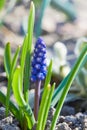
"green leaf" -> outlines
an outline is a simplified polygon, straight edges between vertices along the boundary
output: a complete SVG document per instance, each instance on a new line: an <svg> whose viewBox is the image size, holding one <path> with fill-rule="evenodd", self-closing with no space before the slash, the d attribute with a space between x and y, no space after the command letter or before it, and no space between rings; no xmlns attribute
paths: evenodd
<svg viewBox="0 0 87 130"><path fill-rule="evenodd" d="M31 67L31 57L32 47L33 33L34 24L35 12L35 8L33 2L31 2L30 10L29 14L28 27L28 37L27 50L26 57L25 66L24 81L24 98L28 103L28 94L29 96L28 92L30 84L29 79L30 79Z"/></svg>
<svg viewBox="0 0 87 130"><path fill-rule="evenodd" d="M52 61L51 59L49 66L48 65L48 69L47 72L48 70L46 77L45 83L44 87L48 87L46 86L50 83L52 71Z"/></svg>
<svg viewBox="0 0 87 130"><path fill-rule="evenodd" d="M25 101L23 95L22 89L20 88L22 88L21 85L21 70L20 66L18 66L15 71L13 77L12 85L14 96L20 108L21 109L22 109L25 114L28 124L28 127L31 129L33 126L35 122L35 120L33 114L33 113L30 107Z"/></svg>
<svg viewBox="0 0 87 130"><path fill-rule="evenodd" d="M42 128L44 117L46 107L48 100L51 88L49 83L44 89L41 102L39 111L38 116L38 120L37 123L38 121L37 126L36 130L42 130Z"/></svg>
<svg viewBox="0 0 87 130"><path fill-rule="evenodd" d="M54 106L57 104L61 96L63 90L65 86L65 84L67 81L69 77L70 73L63 79L63 80L56 89L55 88L54 94L52 98L52 102L51 105Z"/></svg>
<svg viewBox="0 0 87 130"><path fill-rule="evenodd" d="M39 3L38 1L35 3L37 8L36 12L37 10L37 14L39 9L39 17L38 15L36 23L35 26L36 24L35 29L35 35L37 39L41 34L41 32L42 22L43 18L46 7L47 7L51 0L39 0Z"/></svg>
<svg viewBox="0 0 87 130"><path fill-rule="evenodd" d="M55 128L56 123L58 118L63 105L64 101L66 97L70 87L74 79L79 71L79 70L83 63L85 58L86 58L87 54L87 46L85 46L82 51L76 62L76 63L72 69L67 82L66 81L65 86L60 98L60 99L56 108L56 109L52 122L50 130L54 130Z"/></svg>
<svg viewBox="0 0 87 130"><path fill-rule="evenodd" d="M24 39L24 41L22 47L21 55L20 59L21 73L21 87L22 87L23 83L24 71L25 63L27 51L28 47L27 49L28 43L28 35L26 35ZM22 88L21 88L21 89L22 89Z"/></svg>
<svg viewBox="0 0 87 130"><path fill-rule="evenodd" d="M54 92L54 95L53 96L51 105L54 106L57 104L60 98L66 83L69 79L69 77L71 73L71 70L68 75L64 78L60 84L56 89ZM79 73L79 72L85 64L87 61L87 56L84 57L86 58L84 58L82 63L80 64L80 68L77 74Z"/></svg>
<svg viewBox="0 0 87 130"><path fill-rule="evenodd" d="M4 64L6 72L7 77L8 79L10 74L11 68L11 50L10 43L7 43L5 47L4 58Z"/></svg>
<svg viewBox="0 0 87 130"><path fill-rule="evenodd" d="M17 106L11 101L9 103L10 107L9 108L13 115L19 120L20 120L19 115L19 110ZM0 103L1 103L5 106L6 99L6 95L4 95L0 90Z"/></svg>
<svg viewBox="0 0 87 130"><path fill-rule="evenodd" d="M48 100L46 104L44 115L43 120L42 126L42 130L46 129L45 128L46 123L48 115L49 110L51 103L51 101L53 94L55 86L55 83L54 83L51 88L49 95Z"/></svg>
<svg viewBox="0 0 87 130"><path fill-rule="evenodd" d="M55 8L61 11L68 16L69 20L73 20L77 17L76 14L77 16L76 12L77 13L75 8L74 5L75 4L73 4L68 1L54 0L52 0L51 5L55 7L53 8Z"/></svg>
<svg viewBox="0 0 87 130"><path fill-rule="evenodd" d="M10 71L8 82L7 91L6 104L6 116L8 116L9 109L9 105L10 95L12 83L13 74L15 69L18 57L19 51L20 51L20 47L18 47L13 58Z"/></svg>
<svg viewBox="0 0 87 130"><path fill-rule="evenodd" d="M28 25L28 49L31 54L32 48L33 34L34 23L35 15L35 8L33 2L31 2L30 11L29 12Z"/></svg>
<svg viewBox="0 0 87 130"><path fill-rule="evenodd" d="M35 119L32 111L29 105L27 103L27 106L25 106L22 108L25 114L25 116L27 120L28 124L28 128L31 129L33 128L31 127L33 127L35 123Z"/></svg>
<svg viewBox="0 0 87 130"><path fill-rule="evenodd" d="M14 95L17 102L20 107L22 107L26 106L26 103L23 97L23 94L21 88L21 70L20 66L18 66L15 71L13 77L12 86Z"/></svg>
<svg viewBox="0 0 87 130"><path fill-rule="evenodd" d="M27 51L28 47L27 49L28 44L27 46L28 42L28 35L26 35L24 39L24 41L22 47L21 56L20 60L20 64L22 71L22 73L24 73L24 69L26 56Z"/></svg>
<svg viewBox="0 0 87 130"><path fill-rule="evenodd" d="M19 53L20 49L20 46L19 46L16 51L13 58L11 68L11 77L13 77L13 74L16 66Z"/></svg>

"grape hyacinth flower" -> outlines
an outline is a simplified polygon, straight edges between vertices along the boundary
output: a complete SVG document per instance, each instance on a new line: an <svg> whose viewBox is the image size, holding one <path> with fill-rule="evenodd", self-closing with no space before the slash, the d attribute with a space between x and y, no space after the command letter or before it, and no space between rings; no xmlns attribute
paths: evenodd
<svg viewBox="0 0 87 130"><path fill-rule="evenodd" d="M36 42L35 49L34 48L34 53L32 61L31 77L31 81L36 83L35 92L35 97L34 110L34 114L37 121L38 110L39 106L40 93L41 81L44 80L45 76L46 77L47 70L46 69L47 66L46 61L46 46L42 38L38 38Z"/></svg>

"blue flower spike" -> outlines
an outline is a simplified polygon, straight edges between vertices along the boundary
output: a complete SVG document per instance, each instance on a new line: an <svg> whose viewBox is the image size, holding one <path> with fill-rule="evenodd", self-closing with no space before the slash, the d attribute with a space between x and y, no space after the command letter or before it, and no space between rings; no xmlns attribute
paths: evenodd
<svg viewBox="0 0 87 130"><path fill-rule="evenodd" d="M37 39L39 40L36 41L36 43L34 51L34 55L32 61L32 66L31 77L31 81L36 82L34 81L40 80L44 80L45 77L47 72L46 67L47 67L46 60L46 47L45 43L41 37Z"/></svg>
<svg viewBox="0 0 87 130"><path fill-rule="evenodd" d="M44 80L45 76L46 77L47 70L46 67L47 69L46 58L46 47L45 43L41 37L39 37L36 42L35 49L34 48L34 53L32 61L32 67L31 76L31 80L33 83L34 81L36 86L35 89L35 95L34 110L34 114L36 121L38 117L39 103L40 97L40 93L41 81Z"/></svg>

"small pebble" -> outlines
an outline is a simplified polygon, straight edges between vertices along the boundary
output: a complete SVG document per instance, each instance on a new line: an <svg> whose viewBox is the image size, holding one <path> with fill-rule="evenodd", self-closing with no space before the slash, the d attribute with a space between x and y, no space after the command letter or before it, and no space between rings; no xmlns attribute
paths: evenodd
<svg viewBox="0 0 87 130"><path fill-rule="evenodd" d="M73 130L82 130L82 128L80 127L78 127Z"/></svg>
<svg viewBox="0 0 87 130"><path fill-rule="evenodd" d="M62 122L64 123L60 123L57 127L56 130L71 130L71 129L66 122Z"/></svg>
<svg viewBox="0 0 87 130"><path fill-rule="evenodd" d="M60 116L59 119L59 123L63 123L65 121L65 117L64 116Z"/></svg>
<svg viewBox="0 0 87 130"><path fill-rule="evenodd" d="M75 117L71 115L72 116L66 116L65 118L65 122L70 123L70 121L73 125L76 124L77 120L76 117Z"/></svg>
<svg viewBox="0 0 87 130"><path fill-rule="evenodd" d="M9 116L1 120L0 121L0 126L6 124L10 124L14 121L13 120L12 116Z"/></svg>
<svg viewBox="0 0 87 130"><path fill-rule="evenodd" d="M83 115L80 111L79 113L78 113L75 115L77 119L82 119Z"/></svg>

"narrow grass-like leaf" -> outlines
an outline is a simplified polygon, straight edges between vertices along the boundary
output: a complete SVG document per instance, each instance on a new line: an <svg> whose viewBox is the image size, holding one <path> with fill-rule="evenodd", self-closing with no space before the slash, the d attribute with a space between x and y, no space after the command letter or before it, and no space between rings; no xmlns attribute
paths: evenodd
<svg viewBox="0 0 87 130"><path fill-rule="evenodd" d="M55 82L52 86L50 91L48 100L46 105L43 119L42 130L46 129L45 128L46 123L47 119L50 106L52 97L53 95L54 90L55 86Z"/></svg>
<svg viewBox="0 0 87 130"><path fill-rule="evenodd" d="M67 82L66 83L63 91L61 95L60 99L56 108L56 110L52 121L51 128L50 130L54 130L56 125L57 120L60 113L62 107L65 99L69 90L70 87L75 77L79 71L80 67L83 63L85 58L87 55L87 46L85 46L85 49L84 47L81 53L76 62L76 63L72 69L69 77Z"/></svg>
<svg viewBox="0 0 87 130"><path fill-rule="evenodd" d="M49 96L51 88L50 84L48 84L44 89L44 90L41 102L39 111L38 116L38 121L37 119L38 124L37 122L37 126L36 130L42 130L42 126L44 115L45 110L46 106Z"/></svg>
<svg viewBox="0 0 87 130"><path fill-rule="evenodd" d="M11 50L10 43L7 43L5 47L4 58L4 64L7 77L8 79L9 77L9 76L11 69Z"/></svg>
<svg viewBox="0 0 87 130"><path fill-rule="evenodd" d="M57 88L56 88L53 96L51 105L54 106L56 105L60 98L63 90L67 81L69 80L69 78L71 71L69 73L63 80ZM77 74L79 73L79 72L85 64L87 61L87 56L82 60L84 61L80 64L80 68Z"/></svg>
<svg viewBox="0 0 87 130"><path fill-rule="evenodd" d="M15 71L13 77L12 86L14 95L17 102L20 107L26 106L26 103L23 97L23 94L21 88L21 70L20 66L18 66Z"/></svg>
<svg viewBox="0 0 87 130"><path fill-rule="evenodd" d="M48 65L48 69L47 72L48 70L46 77L45 83L44 87L45 87L50 83L52 71L52 61L51 59L49 66Z"/></svg>
<svg viewBox="0 0 87 130"><path fill-rule="evenodd" d="M13 74L16 66L19 53L20 50L20 46L19 46L16 51L13 58L11 68L11 75L13 78Z"/></svg>
<svg viewBox="0 0 87 130"><path fill-rule="evenodd" d="M39 15L38 21L36 21L35 32L36 38L39 38L37 37L41 35L41 30L42 22L45 10L47 6L50 2L52 0L42 0L44 1L40 1L39 3L40 4L38 8L37 6L37 11L39 7L39 12L40 10ZM36 3L37 4L38 6L38 3Z"/></svg>
<svg viewBox="0 0 87 130"><path fill-rule="evenodd" d="M65 86L65 84L67 81L69 77L70 73L63 79L63 80L60 84L55 90L53 95L51 105L54 106L57 104L61 96L63 90Z"/></svg>
<svg viewBox="0 0 87 130"><path fill-rule="evenodd" d="M18 47L16 51L12 61L10 73L8 81L7 91L6 104L6 116L8 116L9 109L9 105L10 95L12 85L12 81L13 75L17 62L18 56L20 49L20 47Z"/></svg>
<svg viewBox="0 0 87 130"><path fill-rule="evenodd" d="M24 72L25 61L26 57L27 50L28 48L27 49L28 44L27 46L28 42L28 35L26 35L24 39L24 42L23 42L21 54L20 65L22 69L22 72Z"/></svg>
<svg viewBox="0 0 87 130"><path fill-rule="evenodd" d="M21 70L20 66L18 66L15 71L14 74L12 84L13 92L16 100L19 106L23 111L25 114L26 118L28 122L28 127L31 129L33 126L35 122L35 121L32 111L30 107L25 101L23 95L23 93L21 87Z"/></svg>
<svg viewBox="0 0 87 130"><path fill-rule="evenodd" d="M21 66L21 87L23 87L24 67L25 67L26 53L27 53L27 49L29 49L27 47L28 46L28 35L26 34L25 38L24 38L24 41L22 46L21 57L20 57L20 66ZM21 89L22 89L22 88Z"/></svg>
<svg viewBox="0 0 87 130"><path fill-rule="evenodd" d="M45 85L44 85L44 91L43 92L44 93L44 92L49 83L50 83L50 80L51 80L51 74L52 74L52 60L50 62L49 66L48 66L48 71L46 76ZM41 110L39 110L39 113L42 113L42 109ZM37 130L38 130L39 125L38 125ZM39 114L39 117L40 117L40 114ZM43 94L44 95L44 94ZM41 103L42 103L42 102ZM42 106L42 105L41 105ZM40 120L40 119L39 120Z"/></svg>
<svg viewBox="0 0 87 130"><path fill-rule="evenodd" d="M25 67L24 80L24 97L27 102L28 102L28 96L29 96L28 92L30 84L29 79L30 79L31 65L31 56L32 46L33 32L34 24L35 10L33 2L31 2L30 10L29 14L28 27L28 44L27 49L28 47L26 55Z"/></svg>
<svg viewBox="0 0 87 130"><path fill-rule="evenodd" d="M19 120L20 120L19 115L19 110L17 106L11 101L9 101L10 107L11 108L9 108L13 115ZM0 102L5 106L6 99L6 95L4 95L0 90Z"/></svg>
<svg viewBox="0 0 87 130"><path fill-rule="evenodd" d="M54 0L50 3L53 3L50 5L55 6L53 7L61 11L68 16L69 20L73 20L77 17L76 14L77 16L76 12L77 13L75 8L73 4L71 2L67 1L65 1L65 4L63 1L59 0Z"/></svg>

